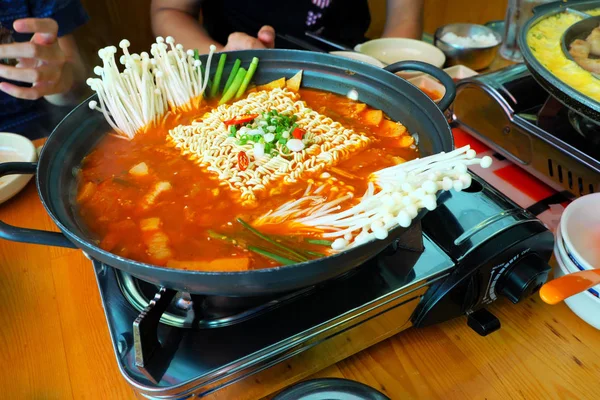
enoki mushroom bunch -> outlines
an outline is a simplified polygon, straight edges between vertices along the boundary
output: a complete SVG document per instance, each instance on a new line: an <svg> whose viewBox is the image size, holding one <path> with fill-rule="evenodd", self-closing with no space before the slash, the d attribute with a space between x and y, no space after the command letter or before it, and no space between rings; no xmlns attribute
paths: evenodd
<svg viewBox="0 0 600 400"><path fill-rule="evenodd" d="M350 200L352 196L347 196L327 202L322 202L322 196L307 193L306 197L286 203L270 215L280 218L285 214L291 217L291 223L311 227L323 232L320 237L334 239L331 248L336 251L363 244L374 239L385 239L391 230L398 226L409 227L422 208L433 210L437 207L436 193L441 190L453 190L460 191L469 187L472 181L471 175L467 172L468 166L477 164L486 169L492 164L492 159L488 156L478 159L475 151L466 146L448 153L441 153L408 162L375 172L369 178L368 189L358 204L344 211L340 211L344 202ZM315 207L307 203L322 204Z"/></svg>
<svg viewBox="0 0 600 400"><path fill-rule="evenodd" d="M99 103L93 100L89 104L90 108L100 111L119 137L132 139L138 131L159 120L169 111L175 112L193 107L196 101L200 100L208 84L211 59L216 48L211 45L205 72L197 52L190 50L185 51L180 43L176 45L172 37L157 37L156 42L151 47L150 53L130 54L128 50L131 43L127 40L122 40L119 45L123 52L119 60L125 69L120 71L115 58L118 49L113 45L99 50L98 54L103 63L102 67L96 66L93 71L100 78L88 78L87 83L98 95Z"/></svg>

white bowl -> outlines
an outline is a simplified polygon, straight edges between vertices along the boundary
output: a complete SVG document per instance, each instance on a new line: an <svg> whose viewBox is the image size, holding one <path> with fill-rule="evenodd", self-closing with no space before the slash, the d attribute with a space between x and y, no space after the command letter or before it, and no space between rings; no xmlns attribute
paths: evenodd
<svg viewBox="0 0 600 400"><path fill-rule="evenodd" d="M567 255L576 265L580 266L584 269L589 269L600 268L600 193L596 193L583 196L577 199L567 206L561 217L560 227L564 248Z"/></svg>
<svg viewBox="0 0 600 400"><path fill-rule="evenodd" d="M412 78L409 78L408 81L424 92L426 91L436 93L440 95L433 97L428 95L435 103L439 102L444 95L446 91L445 87L440 83L436 80L432 78L428 75L423 75Z"/></svg>
<svg viewBox="0 0 600 400"><path fill-rule="evenodd" d="M578 272L584 270L582 267L578 267L568 256L565 251L560 226L557 228L554 249L554 253L557 260L560 260L565 269L570 273ZM597 285L587 291L596 298L600 298L600 285Z"/></svg>
<svg viewBox="0 0 600 400"><path fill-rule="evenodd" d="M355 46L355 50L361 53L366 54L386 64L390 64L401 61L413 60L425 62L440 68L444 65L446 58L443 52L435 46L422 41L412 39L400 38L382 38L365 42ZM410 71L396 73L403 78L413 77L423 74L420 72Z"/></svg>
<svg viewBox="0 0 600 400"><path fill-rule="evenodd" d="M364 62L375 66L380 68L384 68L384 64L380 61L368 55L362 53L349 51L331 51L330 54Z"/></svg>
<svg viewBox="0 0 600 400"><path fill-rule="evenodd" d="M34 162L37 158L37 152L35 147L30 140L23 136L11 133L4 133L0 132L0 163L9 162ZM9 199L22 190L32 177L32 175L7 175L0 178L0 204Z"/></svg>
<svg viewBox="0 0 600 400"><path fill-rule="evenodd" d="M595 328L600 330L600 299L595 297L587 291L585 291L565 299L565 304L580 318L587 323ZM555 278L559 278L569 273L561 258L557 257L556 256L558 265L554 268Z"/></svg>

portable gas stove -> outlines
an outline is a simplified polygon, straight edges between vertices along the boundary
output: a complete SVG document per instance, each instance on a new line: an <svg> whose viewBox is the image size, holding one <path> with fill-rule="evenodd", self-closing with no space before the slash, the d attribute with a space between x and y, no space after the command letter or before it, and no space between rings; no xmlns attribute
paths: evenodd
<svg viewBox="0 0 600 400"><path fill-rule="evenodd" d="M553 236L539 220L510 201L475 175L472 186L464 192L445 192L440 199L440 206L411 228L396 243L374 259L352 272L317 286L268 298L233 298L193 295L151 285L98 262L93 262L118 364L123 375L141 397L160 398L181 398L212 396L229 399L260 399L412 326L420 327L467 315L467 323L479 334L486 335L500 327L500 322L484 308L502 294L515 303L535 292L546 281L549 270L548 262L553 246Z"/></svg>
<svg viewBox="0 0 600 400"><path fill-rule="evenodd" d="M577 196L593 193L600 190L600 122L589 120L564 106L546 92L533 78L523 63L491 73L474 77L461 81L457 86L457 96L453 108L454 120L465 130L542 181L559 191L566 190Z"/></svg>

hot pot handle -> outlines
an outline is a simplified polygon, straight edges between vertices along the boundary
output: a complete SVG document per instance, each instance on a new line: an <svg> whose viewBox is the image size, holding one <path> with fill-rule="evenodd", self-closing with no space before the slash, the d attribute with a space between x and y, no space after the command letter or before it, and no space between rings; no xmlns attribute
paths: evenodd
<svg viewBox="0 0 600 400"><path fill-rule="evenodd" d="M16 227L0 221L0 238L11 241L28 243L55 246L62 247L75 248L77 247L62 234L63 233ZM23 162L11 162L7 163L0 163L0 176L16 174L35 174L37 167L37 163Z"/></svg>
<svg viewBox="0 0 600 400"><path fill-rule="evenodd" d="M430 75L437 79L445 88L445 94L442 99L438 103L438 107L444 112L451 105L455 98L456 92L456 86L452 78L444 71L432 65L418 61L402 61L386 66L384 69L390 72L394 73L402 71L419 71Z"/></svg>

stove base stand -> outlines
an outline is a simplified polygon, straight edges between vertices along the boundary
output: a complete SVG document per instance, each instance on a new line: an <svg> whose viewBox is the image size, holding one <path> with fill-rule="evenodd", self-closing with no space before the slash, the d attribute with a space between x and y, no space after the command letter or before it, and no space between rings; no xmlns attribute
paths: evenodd
<svg viewBox="0 0 600 400"><path fill-rule="evenodd" d="M159 289L154 298L135 320L133 324L133 330L135 357L135 363L139 370L150 380L154 383L158 383L164 374L170 363L169 361L175 353L181 340L183 333L180 329L172 328L169 333L166 340L161 344L157 336L160 319L175 296L177 292L163 287Z"/></svg>
<svg viewBox="0 0 600 400"><path fill-rule="evenodd" d="M490 312L485 309L481 309L474 312L468 316L467 321L467 325L477 333L481 336L486 336L500 329L501 325L500 320Z"/></svg>

